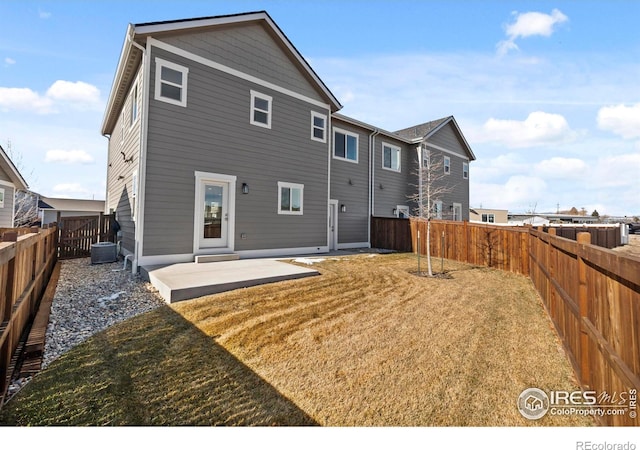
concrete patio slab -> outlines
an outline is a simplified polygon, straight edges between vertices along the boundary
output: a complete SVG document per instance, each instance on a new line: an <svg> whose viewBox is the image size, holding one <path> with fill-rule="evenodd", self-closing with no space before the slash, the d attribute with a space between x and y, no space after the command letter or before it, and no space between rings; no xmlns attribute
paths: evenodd
<svg viewBox="0 0 640 450"><path fill-rule="evenodd" d="M313 269L268 259L248 259L205 263L183 263L166 266L153 266L141 267L141 274L157 288L161 296L169 303L251 286L317 275L320 273Z"/></svg>

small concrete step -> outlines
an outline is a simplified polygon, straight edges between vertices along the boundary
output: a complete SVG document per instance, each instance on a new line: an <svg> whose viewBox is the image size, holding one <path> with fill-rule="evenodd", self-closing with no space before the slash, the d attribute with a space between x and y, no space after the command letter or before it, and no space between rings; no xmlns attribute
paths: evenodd
<svg viewBox="0 0 640 450"><path fill-rule="evenodd" d="M240 256L237 254L215 254L211 255L199 255L195 256L195 263L207 263L216 262L227 261L240 260Z"/></svg>

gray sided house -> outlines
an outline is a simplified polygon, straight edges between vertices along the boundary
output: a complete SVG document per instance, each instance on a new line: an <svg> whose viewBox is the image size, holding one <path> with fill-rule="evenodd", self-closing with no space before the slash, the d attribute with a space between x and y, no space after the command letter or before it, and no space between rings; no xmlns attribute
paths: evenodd
<svg viewBox="0 0 640 450"><path fill-rule="evenodd" d="M0 228L14 228L14 213L15 207L16 191L22 190L24 191L28 189L28 185L20 173L2 147L0 145Z"/></svg>
<svg viewBox="0 0 640 450"><path fill-rule="evenodd" d="M451 173L458 165L462 181L462 160L467 163L467 177L459 185L461 196L450 198L464 206L459 219L468 218L468 162L475 158L451 116L419 138L408 135L416 131L387 132L339 114L340 103L265 11L235 15L132 25L128 28L102 126L102 134L108 138L106 211L115 211L121 227L123 254L133 254L134 266L192 261L198 255L233 253L248 257L325 252L335 248L370 246L370 215L394 216L409 208L410 181L417 161L416 146L423 142L452 157Z"/></svg>

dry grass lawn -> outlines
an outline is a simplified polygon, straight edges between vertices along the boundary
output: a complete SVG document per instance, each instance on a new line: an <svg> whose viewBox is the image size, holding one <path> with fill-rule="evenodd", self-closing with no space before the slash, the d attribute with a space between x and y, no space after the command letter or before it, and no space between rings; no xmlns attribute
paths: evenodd
<svg viewBox="0 0 640 450"><path fill-rule="evenodd" d="M427 279L410 274L417 268L413 255L399 254L328 259L315 265L321 276L240 290L179 303L114 326L61 358L37 377L0 414L0 424L150 424L173 425L196 424L371 426L593 426L591 418L546 416L537 422L524 419L515 406L520 391L533 386L548 390L577 390L571 369L529 279L496 270L446 262L451 279Z"/></svg>

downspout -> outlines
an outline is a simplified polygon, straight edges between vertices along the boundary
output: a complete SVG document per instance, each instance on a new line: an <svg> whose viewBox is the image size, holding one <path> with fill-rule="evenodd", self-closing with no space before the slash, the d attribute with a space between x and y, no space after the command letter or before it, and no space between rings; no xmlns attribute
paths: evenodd
<svg viewBox="0 0 640 450"><path fill-rule="evenodd" d="M375 210L374 206L375 198L375 191L374 186L375 178L374 171L375 173L374 165L375 153L374 149L375 145L375 136L379 135L379 131L376 127L373 132L369 136L369 197L368 201L369 205L368 234L368 243L371 248L371 218L374 214Z"/></svg>
<svg viewBox="0 0 640 450"><path fill-rule="evenodd" d="M140 116L139 121L139 146L140 150L139 155L137 174L137 187L135 208L138 210L134 213L136 217L135 231L134 236L134 254L132 262L132 273L136 275L138 271L139 247L140 237L142 236L143 218L143 201L141 193L143 184L142 172L143 160L144 135L146 120L148 82L147 69L147 49L136 42L133 38L135 34L134 28L131 28L131 32L127 34L127 40L131 45L139 50L142 54L141 67L141 71L143 75L143 86L142 93L143 97L142 106L139 112ZM126 257L125 259L125 268L126 266Z"/></svg>

